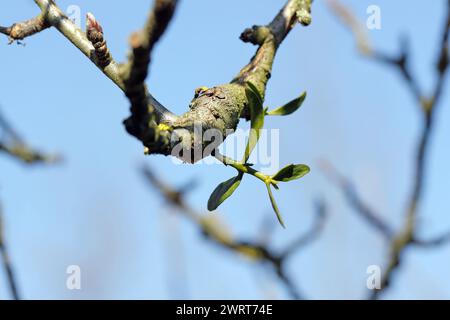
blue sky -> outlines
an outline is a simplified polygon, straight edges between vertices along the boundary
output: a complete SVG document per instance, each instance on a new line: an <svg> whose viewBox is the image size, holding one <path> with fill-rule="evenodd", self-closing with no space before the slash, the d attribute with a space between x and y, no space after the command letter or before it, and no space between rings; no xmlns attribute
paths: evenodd
<svg viewBox="0 0 450 320"><path fill-rule="evenodd" d="M229 178L235 172L220 165L206 166L174 165L170 159L159 156L144 157L139 143L125 132L121 122L128 115L128 102L121 92L55 30L48 30L25 41L27 46L8 45L5 37L0 43L0 102L2 110L30 144L45 150L62 153L65 163L51 167L26 167L4 156L0 156L0 196L5 213L7 239L23 297L51 299L116 298L162 299L173 298L215 298L258 299L273 296L287 298L284 288L264 269L204 241L195 226L177 216L143 180L138 169L144 162L175 186L195 178L200 184L188 195L192 205L205 213L208 196L218 183ZM396 227L400 227L411 181L414 147L420 128L420 113L397 72L358 56L351 36L321 1L314 1L313 25L308 28L296 27L280 47L267 92L266 105L276 106L307 90L308 97L302 109L290 117L269 119L266 126L280 130L280 164L307 163L313 171L304 179L284 185L276 196L288 227L285 231L277 227L272 241L275 248L281 248L312 224L315 198L323 198L328 203L329 217L324 233L317 242L295 254L289 262L288 271L308 298L362 298L366 296L366 269L369 264L386 264L387 244L347 206L339 191L323 176L317 164L320 159L327 159L354 181L364 198ZM155 97L178 114L185 111L196 87L227 83L253 55L255 48L238 40L238 35L248 26L270 22L285 0L262 0L228 1L186 0L181 3L172 25L154 53L148 85ZM365 20L367 5L378 4L382 11L382 29L369 32L377 48L393 53L398 52L402 33L411 36L412 67L422 86L429 92L432 88L437 45L444 17L444 1L435 1L424 8L422 1L346 0L358 17ZM450 177L448 166L450 155L447 140L450 133L447 89L438 114L429 161L425 196L420 208L420 234L430 237L450 229L450 219L446 211ZM385 298L450 298L449 245L436 249L407 251L402 268ZM83 16L90 10L101 21L112 53L118 62L126 59L128 35L144 23L151 0L137 0L129 4L114 1L60 0L58 4L62 9L78 4ZM263 186L249 177L217 213L237 236L256 237L263 221L274 218ZM32 1L6 2L0 12L0 26L33 17L39 12ZM73 264L80 265L82 272L82 291L66 290L66 267ZM8 298L4 275L0 273L0 298Z"/></svg>

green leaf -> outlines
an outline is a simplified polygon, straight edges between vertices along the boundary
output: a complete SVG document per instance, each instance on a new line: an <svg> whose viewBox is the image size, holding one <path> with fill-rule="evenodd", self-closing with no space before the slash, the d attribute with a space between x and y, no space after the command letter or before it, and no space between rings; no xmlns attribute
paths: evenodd
<svg viewBox="0 0 450 320"><path fill-rule="evenodd" d="M250 155L257 143L259 139L261 134L261 130L264 124L264 119L265 113L263 107L263 103L262 98L257 89L252 83L248 83L248 88L246 88L246 92L247 98L249 102L250 114L251 124L251 128L247 145L245 151L244 157L242 162L246 163Z"/></svg>
<svg viewBox="0 0 450 320"><path fill-rule="evenodd" d="M242 179L243 175L241 172L237 176L230 179L219 184L216 188L212 193L208 201L207 207L210 212L216 209L228 198L229 198L238 187Z"/></svg>
<svg viewBox="0 0 450 320"><path fill-rule="evenodd" d="M274 110L265 113L268 115L277 116L283 116L288 115L293 113L298 109L300 108L304 101L306 97L306 92L303 92L299 97L280 107Z"/></svg>
<svg viewBox="0 0 450 320"><path fill-rule="evenodd" d="M273 196L270 184L266 184L266 185L271 203L273 209L276 214L278 220L280 224L283 228L286 228L282 217L275 200Z"/></svg>
<svg viewBox="0 0 450 320"><path fill-rule="evenodd" d="M255 96L256 100L255 102L260 105L262 106L263 104L263 100L262 96L259 91L257 87L252 83L250 82L246 82L247 86L246 90L250 90ZM247 96L248 98L248 95Z"/></svg>
<svg viewBox="0 0 450 320"><path fill-rule="evenodd" d="M283 168L274 175L272 177L273 180L285 182L298 179L310 172L310 168L306 165L302 164L294 165L295 164L291 164Z"/></svg>

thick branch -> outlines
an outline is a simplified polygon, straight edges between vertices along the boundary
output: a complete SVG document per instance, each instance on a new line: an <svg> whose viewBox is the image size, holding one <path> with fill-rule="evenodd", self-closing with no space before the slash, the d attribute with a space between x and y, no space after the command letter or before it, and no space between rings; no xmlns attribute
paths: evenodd
<svg viewBox="0 0 450 320"><path fill-rule="evenodd" d="M248 65L243 68L231 83L217 86L205 91L191 102L189 111L184 114L170 125L170 131L172 135L172 143L167 149L154 151L168 155L175 145L181 145L183 150L189 150L182 158L177 154L173 154L188 162L194 162L211 154L211 148L207 153L205 149L209 143L201 140L201 136L204 131L214 129L225 139L237 126L241 115L245 115L248 102L245 91L245 86L248 81L256 86L263 97L272 70L272 66L278 47L298 20L301 12L301 20L306 21L304 17L310 12L311 0L289 0L285 6L269 25L264 27L256 27L245 30L241 37L245 41L257 40L251 41L259 46L258 50ZM196 133L196 128L200 128Z"/></svg>

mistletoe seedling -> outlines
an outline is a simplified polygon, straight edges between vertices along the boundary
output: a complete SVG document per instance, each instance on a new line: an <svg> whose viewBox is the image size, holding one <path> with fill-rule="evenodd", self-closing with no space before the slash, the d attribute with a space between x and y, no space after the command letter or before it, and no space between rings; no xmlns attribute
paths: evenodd
<svg viewBox="0 0 450 320"><path fill-rule="evenodd" d="M266 186L271 204L274 211L281 226L285 228L284 222L272 192L272 187L278 190L278 182L287 182L298 179L309 173L310 169L307 165L301 164L291 164L284 167L275 174L271 176L265 174L252 168L253 164L248 163L249 158L259 140L264 123L265 116L269 115L274 116L282 116L291 114L298 110L303 103L306 97L306 92L302 93L299 97L282 106L271 111L263 107L263 98L256 86L247 81L246 92L250 114L251 128L243 159L239 162L222 155L216 151L213 155L220 161L226 165L232 167L239 172L236 176L219 184L212 193L208 201L208 210L212 211L216 209L227 199L228 199L239 186L245 173L251 175L262 181Z"/></svg>

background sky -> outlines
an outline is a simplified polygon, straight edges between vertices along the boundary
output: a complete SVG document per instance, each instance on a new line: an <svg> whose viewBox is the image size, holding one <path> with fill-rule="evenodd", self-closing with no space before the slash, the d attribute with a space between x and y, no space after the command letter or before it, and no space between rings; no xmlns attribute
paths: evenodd
<svg viewBox="0 0 450 320"><path fill-rule="evenodd" d="M64 164L47 167L28 167L0 154L0 198L4 209L7 240L22 296L28 299L84 299L88 298L121 299L219 298L236 299L288 298L284 287L261 267L203 240L195 225L174 215L157 193L146 184L138 169L144 162L170 183L178 186L195 179L199 185L188 194L189 202L205 214L208 197L217 184L233 175L233 170L219 165L176 165L168 158L160 156L144 157L140 143L125 132L121 122L128 114L129 105L124 95L75 48L55 30L51 29L25 40L26 46L8 45L6 37L0 38L0 102L3 112L32 146L64 155ZM327 201L329 217L324 231L319 240L294 255L288 265L288 271L306 297L319 299L366 298L367 265L386 263L387 243L349 208L341 194L320 171L318 160L327 159L355 183L363 198L397 228L403 224L403 214L411 182L414 149L420 128L420 115L412 97L397 72L358 56L351 36L322 1L314 1L313 24L307 28L296 26L279 50L267 92L266 105L273 106L285 103L306 89L309 95L301 110L292 116L267 119L268 128L280 129L280 164L306 163L313 169L305 179L283 185L276 197L288 227L285 231L276 225L272 245L280 249L308 229L314 219L314 203L317 198ZM195 88L228 82L253 55L255 48L237 39L246 27L269 22L283 5L285 0L231 0L225 1L183 0L172 24L154 53L148 85L153 95L179 115L186 110ZM426 6L420 0L346 0L357 16L365 22L367 7L373 3L381 7L382 29L369 32L376 47L393 54L398 52L402 33L411 36L412 65L421 85L428 93L433 85L434 67L444 16L445 0L436 0ZM450 218L447 212L450 181L448 139L450 131L449 91L447 86L437 117L428 166L425 196L420 208L419 234L432 237L450 229ZM450 298L449 245L433 249L409 249L391 288L382 298ZM103 26L111 52L118 61L125 61L129 34L144 24L151 0L136 0L128 3L111 1L61 0L57 3L63 10L74 4L80 7L83 18L88 11L93 12ZM263 222L275 221L263 184L249 177L217 213L237 236L255 238ZM20 0L1 4L0 25L9 25L36 15L38 10L33 1ZM82 290L66 290L66 267L73 264L81 266ZM0 274L0 298L9 298L3 269Z"/></svg>

